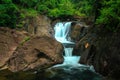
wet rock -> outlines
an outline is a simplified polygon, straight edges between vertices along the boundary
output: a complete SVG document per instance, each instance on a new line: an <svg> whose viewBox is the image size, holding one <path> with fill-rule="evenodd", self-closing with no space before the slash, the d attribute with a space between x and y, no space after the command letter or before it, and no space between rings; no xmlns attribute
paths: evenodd
<svg viewBox="0 0 120 80"><path fill-rule="evenodd" d="M94 34L88 34L81 39L80 39L79 43L78 41L74 47L73 51L73 55L82 56L82 54L85 56L87 56L89 53L91 49L91 46L94 46L92 45L96 40L97 35L93 33ZM89 39L89 40L88 41L88 39ZM82 57L81 56L81 58L82 58Z"/></svg>
<svg viewBox="0 0 120 80"><path fill-rule="evenodd" d="M13 54L12 56L7 63L9 70L16 72L16 71L20 71L23 70L21 71L32 70L37 70L47 68L54 65L54 64L58 64L63 62L63 55L62 57L63 48L62 44L61 44L54 39L50 37L45 36L41 37L39 36L37 36L32 38L26 42L21 46L19 46Z"/></svg>
<svg viewBox="0 0 120 80"><path fill-rule="evenodd" d="M71 31L70 36L72 40L76 42L77 41L79 41L82 37L86 35L87 31L87 26L85 24L78 22L72 22L71 25Z"/></svg>
<svg viewBox="0 0 120 80"><path fill-rule="evenodd" d="M78 53L75 55L79 55L81 56L80 63L92 65L94 66L95 70L105 76L109 76L114 80L114 79L117 80L120 79L120 77L116 74L120 74L119 72L120 72L119 68L120 66L120 48L119 50L120 46L120 32L116 32L116 33L111 32L111 33L104 30L105 29L100 27L102 26L98 27L97 27L90 29L92 30L78 42L74 48L74 53ZM117 75L117 79L116 78Z"/></svg>

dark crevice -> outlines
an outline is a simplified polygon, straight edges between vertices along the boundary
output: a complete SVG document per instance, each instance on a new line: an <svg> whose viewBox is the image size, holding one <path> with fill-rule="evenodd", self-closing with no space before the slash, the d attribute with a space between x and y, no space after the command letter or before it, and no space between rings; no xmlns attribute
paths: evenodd
<svg viewBox="0 0 120 80"><path fill-rule="evenodd" d="M51 56L45 55L47 54L43 52L38 50L39 49L34 49L36 50L38 54L37 55L38 58L45 58L51 61L55 61L51 58L49 57Z"/></svg>

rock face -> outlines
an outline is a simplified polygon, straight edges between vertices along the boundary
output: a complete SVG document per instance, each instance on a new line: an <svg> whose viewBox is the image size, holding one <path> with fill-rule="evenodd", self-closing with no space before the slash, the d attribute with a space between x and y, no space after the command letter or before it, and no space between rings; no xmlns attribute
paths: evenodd
<svg viewBox="0 0 120 80"><path fill-rule="evenodd" d="M18 31L6 28L0 28L0 38L1 36L0 43L0 70L6 69L7 68L13 72L22 71L33 70L37 70L47 68L56 64L64 62L63 61L63 55L62 57L63 48L62 44L56 41L54 38L46 36L32 36L27 33L28 32L22 31Z"/></svg>
<svg viewBox="0 0 120 80"><path fill-rule="evenodd" d="M12 56L9 60L7 64L8 64L9 69L12 71L28 70L36 70L47 68L55 64L61 63L63 62L63 58L62 54L63 50L63 46L54 39L46 36L42 37L39 37L37 36L24 43L23 46L18 47L15 52L14 52Z"/></svg>
<svg viewBox="0 0 120 80"><path fill-rule="evenodd" d="M119 80L120 78L119 76L120 72L120 45L119 46L120 42L120 32L112 33L110 33L104 30L104 28L103 28L95 27L97 28L92 28L90 32L79 41L76 45L73 52L74 54L77 53L76 55L81 55L80 63L85 64L93 65L96 71L102 74L102 75L111 77L112 78L111 80ZM109 80L111 79L109 78L108 80Z"/></svg>
<svg viewBox="0 0 120 80"><path fill-rule="evenodd" d="M88 28L85 24L78 22L72 22L71 25L71 31L70 36L72 40L76 42L77 41L79 41L84 35L85 37L85 35L87 32L87 28Z"/></svg>
<svg viewBox="0 0 120 80"><path fill-rule="evenodd" d="M34 35L41 36L49 36L49 37L53 36L54 32L51 26L51 22L49 18L43 15L39 15L35 17L29 17L24 20L24 26L26 31Z"/></svg>
<svg viewBox="0 0 120 80"><path fill-rule="evenodd" d="M8 60L10 58L17 47L24 39L25 37L29 36L26 32L22 31L24 32L21 32L7 28L0 28L0 68L1 68L5 67L6 63Z"/></svg>

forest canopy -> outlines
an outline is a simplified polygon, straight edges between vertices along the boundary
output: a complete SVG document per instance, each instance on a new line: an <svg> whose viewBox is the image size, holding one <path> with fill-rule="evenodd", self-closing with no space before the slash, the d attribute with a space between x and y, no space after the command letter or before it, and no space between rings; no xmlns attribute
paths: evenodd
<svg viewBox="0 0 120 80"><path fill-rule="evenodd" d="M120 0L0 0L0 26L7 26L15 29L16 25L20 24L20 20L27 17L31 16L32 17L37 16L37 14L42 14L47 16L51 18L56 18L68 16L74 16L91 17L95 17L94 20L96 24L103 24L107 26L106 28L110 30L115 30L118 28L116 27L120 25Z"/></svg>

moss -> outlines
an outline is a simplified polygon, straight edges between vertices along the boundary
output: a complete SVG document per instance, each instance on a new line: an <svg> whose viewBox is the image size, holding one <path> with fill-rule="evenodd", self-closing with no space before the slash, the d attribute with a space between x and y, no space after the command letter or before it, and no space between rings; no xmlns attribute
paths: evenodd
<svg viewBox="0 0 120 80"><path fill-rule="evenodd" d="M30 40L30 37L28 36L26 36L22 41L20 44L22 45L29 40Z"/></svg>

